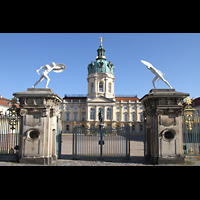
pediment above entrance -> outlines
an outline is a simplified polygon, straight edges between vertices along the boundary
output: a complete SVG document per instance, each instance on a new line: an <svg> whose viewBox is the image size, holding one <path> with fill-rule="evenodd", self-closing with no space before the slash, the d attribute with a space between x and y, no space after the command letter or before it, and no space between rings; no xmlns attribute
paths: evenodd
<svg viewBox="0 0 200 200"><path fill-rule="evenodd" d="M106 98L102 96L98 97L97 97L88 101L88 103L114 103L114 101L112 99Z"/></svg>

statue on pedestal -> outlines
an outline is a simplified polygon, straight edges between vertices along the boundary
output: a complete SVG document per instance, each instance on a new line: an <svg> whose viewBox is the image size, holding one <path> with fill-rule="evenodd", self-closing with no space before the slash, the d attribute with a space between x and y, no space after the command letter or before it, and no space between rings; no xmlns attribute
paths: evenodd
<svg viewBox="0 0 200 200"><path fill-rule="evenodd" d="M101 109L99 109L99 113L98 114L100 123L102 123L103 119L104 121L103 110Z"/></svg>
<svg viewBox="0 0 200 200"><path fill-rule="evenodd" d="M152 73L156 75L156 76L153 80L152 82L154 87L154 89L156 89L155 82L156 81L161 80L167 84L170 88L171 89L172 89L171 85L165 80L163 76L165 75L160 71L158 70L154 67L153 66L152 64L146 61L142 60L141 61L142 63L147 66L147 69L151 70Z"/></svg>
<svg viewBox="0 0 200 200"><path fill-rule="evenodd" d="M37 70L36 71L40 76L39 72L41 69L45 69L44 70L41 75L40 79L36 82L34 86L32 86L32 88L36 88L34 87L44 79L46 79L47 80L46 85L45 89L46 88L48 88L48 85L50 81L50 78L46 75L53 70L54 72L59 73L65 70L65 65L63 64L55 64L53 61L51 65L51 66L47 64L46 65L41 67Z"/></svg>

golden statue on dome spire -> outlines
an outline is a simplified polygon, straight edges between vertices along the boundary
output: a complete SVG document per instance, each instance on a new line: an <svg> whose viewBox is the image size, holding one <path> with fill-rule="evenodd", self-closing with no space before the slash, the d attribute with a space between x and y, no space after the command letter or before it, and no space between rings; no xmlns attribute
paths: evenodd
<svg viewBox="0 0 200 200"><path fill-rule="evenodd" d="M103 39L102 36L98 38L100 38L100 46L102 46L102 41L104 41L104 37Z"/></svg>

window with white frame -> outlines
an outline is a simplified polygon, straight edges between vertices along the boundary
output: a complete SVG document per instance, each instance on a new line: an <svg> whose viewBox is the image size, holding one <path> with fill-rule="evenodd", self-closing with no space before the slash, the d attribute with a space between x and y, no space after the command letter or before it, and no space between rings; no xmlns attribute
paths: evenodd
<svg viewBox="0 0 200 200"><path fill-rule="evenodd" d="M69 121L70 117L70 113L66 113L66 121Z"/></svg>
<svg viewBox="0 0 200 200"><path fill-rule="evenodd" d="M99 92L103 92L103 82L100 82L99 85Z"/></svg>
<svg viewBox="0 0 200 200"><path fill-rule="evenodd" d="M124 113L124 121L127 122L128 120L128 113Z"/></svg>
<svg viewBox="0 0 200 200"><path fill-rule="evenodd" d="M91 93L94 93L94 85L95 84L91 83Z"/></svg>
<svg viewBox="0 0 200 200"><path fill-rule="evenodd" d="M107 119L111 119L111 108L107 108Z"/></svg>
<svg viewBox="0 0 200 200"><path fill-rule="evenodd" d="M90 119L95 119L95 110L96 109L92 108L90 110Z"/></svg>
<svg viewBox="0 0 200 200"><path fill-rule="evenodd" d="M136 119L136 113L134 111L132 114L132 121L135 121Z"/></svg>
<svg viewBox="0 0 200 200"><path fill-rule="evenodd" d="M74 121L78 121L78 113L74 113Z"/></svg>
<svg viewBox="0 0 200 200"><path fill-rule="evenodd" d="M84 121L85 121L85 115L86 117L85 113L82 113L81 120Z"/></svg>
<svg viewBox="0 0 200 200"><path fill-rule="evenodd" d="M119 121L120 121L120 113L116 113L116 120Z"/></svg>

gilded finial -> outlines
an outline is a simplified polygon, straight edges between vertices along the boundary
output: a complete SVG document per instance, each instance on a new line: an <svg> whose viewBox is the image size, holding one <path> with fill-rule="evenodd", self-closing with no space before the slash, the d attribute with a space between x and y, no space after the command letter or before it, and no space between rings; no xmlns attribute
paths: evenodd
<svg viewBox="0 0 200 200"><path fill-rule="evenodd" d="M104 41L104 37L103 39L102 36L98 38L100 38L100 46L102 46L102 41Z"/></svg>
<svg viewBox="0 0 200 200"><path fill-rule="evenodd" d="M192 104L192 99L188 97L187 97L185 101L186 104L188 105Z"/></svg>

